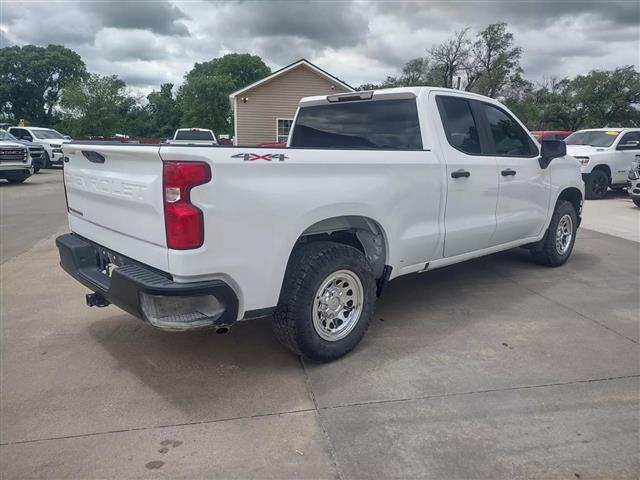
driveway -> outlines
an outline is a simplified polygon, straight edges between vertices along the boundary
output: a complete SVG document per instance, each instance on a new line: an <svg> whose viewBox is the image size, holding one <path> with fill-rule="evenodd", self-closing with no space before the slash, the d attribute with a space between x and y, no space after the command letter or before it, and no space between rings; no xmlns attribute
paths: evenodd
<svg viewBox="0 0 640 480"><path fill-rule="evenodd" d="M518 249L428 273L400 278L389 285L365 340L350 356L325 366L307 363L280 347L271 335L268 321L260 320L239 325L228 334L159 332L113 307L98 309L84 307L85 289L60 270L52 234L66 230L64 216L38 227L13 220L6 208L29 191L2 185L2 224L16 227L3 230L3 240L19 246L21 229L39 229L41 237L26 235L22 248L12 247L1 268L0 419L0 465L3 478L568 478L639 478L640 468L638 440L640 416L640 251L638 242L581 228L571 261L563 268L551 269L532 264L526 251ZM60 173L57 187L39 198L46 207L60 201ZM43 215L33 209L24 213L23 222L39 223ZM585 224L598 223L587 206ZM625 202L618 196L601 202ZM638 218L640 209L627 212Z"/></svg>

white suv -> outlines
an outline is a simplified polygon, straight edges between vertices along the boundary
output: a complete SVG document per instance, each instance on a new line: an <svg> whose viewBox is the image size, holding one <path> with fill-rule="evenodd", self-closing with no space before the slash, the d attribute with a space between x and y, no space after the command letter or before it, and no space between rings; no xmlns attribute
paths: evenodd
<svg viewBox="0 0 640 480"><path fill-rule="evenodd" d="M585 186L586 199L599 199L604 198L609 187L616 190L622 190L627 184L627 175L636 154L640 154L640 128L603 128L577 131L565 139L567 146L567 153L575 158L579 162Z"/></svg>
<svg viewBox="0 0 640 480"><path fill-rule="evenodd" d="M32 142L43 146L45 150L45 157L44 168L50 168L52 164L57 164L62 165L63 161L62 144L70 142L70 138L52 129L39 127L10 127L9 132L18 139Z"/></svg>

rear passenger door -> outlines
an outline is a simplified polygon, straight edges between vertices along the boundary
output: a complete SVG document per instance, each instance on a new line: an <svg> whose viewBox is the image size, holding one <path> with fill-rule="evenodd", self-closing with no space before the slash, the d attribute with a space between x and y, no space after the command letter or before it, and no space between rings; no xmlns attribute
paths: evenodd
<svg viewBox="0 0 640 480"><path fill-rule="evenodd" d="M542 169L539 164L539 149L531 139L528 133L510 113L496 105L479 102L483 125L487 134L488 147L486 151L497 164L498 168L499 190L496 212L497 227L491 245L497 245L537 236L541 231L546 221L550 196L549 169Z"/></svg>
<svg viewBox="0 0 640 480"><path fill-rule="evenodd" d="M476 101L460 96L447 95L434 93L441 120L441 127L440 143L446 165L447 195L444 220L445 228L444 257L450 257L482 249L491 245L491 240L496 229L496 204L498 199L499 177L496 157L483 155L483 150L487 148L486 139L479 130L479 106Z"/></svg>

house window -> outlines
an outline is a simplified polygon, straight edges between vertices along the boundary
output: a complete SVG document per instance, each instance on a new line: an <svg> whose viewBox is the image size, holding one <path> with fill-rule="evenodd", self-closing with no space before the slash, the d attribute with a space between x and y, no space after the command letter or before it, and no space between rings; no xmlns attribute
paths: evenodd
<svg viewBox="0 0 640 480"><path fill-rule="evenodd" d="M288 137L289 133L293 120L291 119L285 119L277 118L277 142L280 143L287 142Z"/></svg>

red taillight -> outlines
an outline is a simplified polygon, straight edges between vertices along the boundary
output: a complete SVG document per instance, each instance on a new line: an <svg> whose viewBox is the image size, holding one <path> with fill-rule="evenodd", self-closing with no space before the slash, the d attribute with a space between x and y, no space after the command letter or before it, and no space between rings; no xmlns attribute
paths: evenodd
<svg viewBox="0 0 640 480"><path fill-rule="evenodd" d="M202 246L204 239L204 223L202 211L190 203L190 192L193 187L206 183L211 180L211 171L208 164L201 162L163 162L164 207L166 234L168 248L177 250L194 249Z"/></svg>

